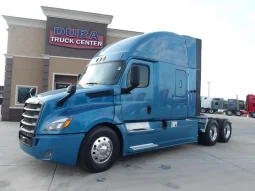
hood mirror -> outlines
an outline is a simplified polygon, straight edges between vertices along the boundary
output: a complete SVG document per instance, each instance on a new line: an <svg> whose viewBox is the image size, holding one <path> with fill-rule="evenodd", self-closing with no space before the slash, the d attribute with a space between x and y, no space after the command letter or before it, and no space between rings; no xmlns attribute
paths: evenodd
<svg viewBox="0 0 255 191"><path fill-rule="evenodd" d="M81 74L78 74L77 79L78 80L80 80Z"/></svg>
<svg viewBox="0 0 255 191"><path fill-rule="evenodd" d="M76 91L76 85L71 85L67 87L67 93L72 94L74 94Z"/></svg>
<svg viewBox="0 0 255 191"><path fill-rule="evenodd" d="M67 87L67 93L68 93L65 97L61 98L58 102L57 100L57 105L55 106L60 107L62 107L65 102L66 101L74 94L76 93L76 85L71 85Z"/></svg>
<svg viewBox="0 0 255 191"><path fill-rule="evenodd" d="M31 88L30 91L30 97L31 97L35 96L36 92L36 88Z"/></svg>

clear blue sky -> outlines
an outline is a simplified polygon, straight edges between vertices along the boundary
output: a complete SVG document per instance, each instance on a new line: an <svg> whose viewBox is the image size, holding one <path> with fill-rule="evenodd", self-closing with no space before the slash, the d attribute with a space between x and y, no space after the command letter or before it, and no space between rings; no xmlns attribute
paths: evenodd
<svg viewBox="0 0 255 191"><path fill-rule="evenodd" d="M0 8L0 14L38 19L46 19L40 8L41 5L62 8L91 12L110 14L114 16L112 24L109 27L120 29L147 32L164 30L197 37L202 39L202 95L207 95L207 81L211 81L211 89L210 94L215 97L234 98L238 94L240 98L244 99L246 94L251 93L255 94L254 77L254 59L253 61L255 38L255 1L249 0L188 0L176 0L138 1L130 0L126 1L108 0L100 0L94 1L82 0L78 1L74 0L70 1L48 0L25 0L21 1L15 0L2 0ZM4 19L1 16L0 21L0 84L3 84L4 78L4 68L5 60L2 54L6 53L7 41L7 26Z"/></svg>

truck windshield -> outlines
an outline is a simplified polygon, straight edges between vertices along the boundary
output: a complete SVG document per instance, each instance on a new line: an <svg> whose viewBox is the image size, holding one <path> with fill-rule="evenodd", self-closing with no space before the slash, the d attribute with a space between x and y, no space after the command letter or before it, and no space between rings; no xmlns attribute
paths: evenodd
<svg viewBox="0 0 255 191"><path fill-rule="evenodd" d="M119 78L123 68L124 64L123 62L108 62L104 63L92 64L88 66L85 72L81 78L78 84L83 86L87 84L97 84L112 85L116 84Z"/></svg>

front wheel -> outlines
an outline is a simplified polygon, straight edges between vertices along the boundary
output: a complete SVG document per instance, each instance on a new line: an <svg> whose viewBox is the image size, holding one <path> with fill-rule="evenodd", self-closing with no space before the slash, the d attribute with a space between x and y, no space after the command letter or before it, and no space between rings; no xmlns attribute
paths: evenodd
<svg viewBox="0 0 255 191"><path fill-rule="evenodd" d="M237 111L235 112L236 116L241 116L242 115L241 111Z"/></svg>
<svg viewBox="0 0 255 191"><path fill-rule="evenodd" d="M255 112L254 112L249 115L253 118L255 118Z"/></svg>
<svg viewBox="0 0 255 191"><path fill-rule="evenodd" d="M199 142L204 145L211 146L215 145L217 143L219 136L219 126L216 120L212 119L210 119L207 125L206 130L205 132L200 134L199 137Z"/></svg>
<svg viewBox="0 0 255 191"><path fill-rule="evenodd" d="M206 111L203 107L201 110L201 113L206 113Z"/></svg>
<svg viewBox="0 0 255 191"><path fill-rule="evenodd" d="M228 116L232 116L233 112L231 110L227 110L229 111L226 111L226 113Z"/></svg>
<svg viewBox="0 0 255 191"><path fill-rule="evenodd" d="M79 163L81 167L87 169L92 172L94 173L101 172L108 170L114 163L118 156L120 152L120 142L118 137L114 130L108 127L103 126L99 126L94 129L86 135L81 145L79 156Z"/></svg>

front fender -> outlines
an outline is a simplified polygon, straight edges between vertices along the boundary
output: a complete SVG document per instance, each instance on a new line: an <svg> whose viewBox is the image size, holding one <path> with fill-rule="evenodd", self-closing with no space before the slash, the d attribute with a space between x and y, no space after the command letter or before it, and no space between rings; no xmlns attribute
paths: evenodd
<svg viewBox="0 0 255 191"><path fill-rule="evenodd" d="M57 111L59 112L54 112L46 117L41 124L37 129L37 134L62 134L79 133L83 133L88 131L95 125L99 123L108 122L106 123L111 123L113 122L114 114L114 107L112 103L104 103L100 104L96 103L92 103L87 107L78 107L68 108ZM72 121L68 127L59 131L43 131L46 126L46 125L56 120L65 117L73 117Z"/></svg>
<svg viewBox="0 0 255 191"><path fill-rule="evenodd" d="M109 116L105 116L105 117L96 118L90 121L86 122L86 123L82 131L83 132L85 133L92 129L93 127L99 124L106 123L110 123L111 125L113 121L113 117Z"/></svg>

